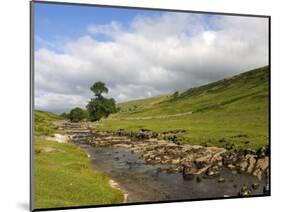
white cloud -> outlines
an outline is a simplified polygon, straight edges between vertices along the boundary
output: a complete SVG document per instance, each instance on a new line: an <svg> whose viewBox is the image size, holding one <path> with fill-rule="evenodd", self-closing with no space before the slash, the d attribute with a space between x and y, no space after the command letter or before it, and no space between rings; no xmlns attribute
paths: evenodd
<svg viewBox="0 0 281 212"><path fill-rule="evenodd" d="M122 33L121 29L122 25L117 22L113 21L109 24L101 25L91 25L88 27L88 31L92 34L101 34L111 36L116 36L116 34L121 33Z"/></svg>
<svg viewBox="0 0 281 212"><path fill-rule="evenodd" d="M35 104L37 108L53 111L60 111L67 110L75 106L84 106L91 95L89 89L90 85L97 81L103 81L109 86L109 96L114 97L118 102L136 98L143 98L189 88L195 86L212 81L254 68L268 64L268 32L267 19L247 17L224 16L208 19L204 15L163 13L161 16L137 17L131 23L129 28L124 29L121 23L113 22L106 25L92 25L88 27L89 34L67 43L63 49L63 53L58 53L49 49L40 49L35 52ZM110 39L102 41L95 39L96 34L107 35Z"/></svg>

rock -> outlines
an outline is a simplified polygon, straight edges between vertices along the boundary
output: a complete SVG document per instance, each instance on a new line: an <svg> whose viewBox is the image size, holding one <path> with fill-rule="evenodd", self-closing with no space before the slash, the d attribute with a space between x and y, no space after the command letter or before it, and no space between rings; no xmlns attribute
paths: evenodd
<svg viewBox="0 0 281 212"><path fill-rule="evenodd" d="M143 159L147 160L148 159L153 159L155 156L152 151L150 151L146 152L146 153L142 155Z"/></svg>
<svg viewBox="0 0 281 212"><path fill-rule="evenodd" d="M196 172L196 168L193 167L192 164L184 164L183 166L183 170L182 172L184 180L191 180L193 179Z"/></svg>
<svg viewBox="0 0 281 212"><path fill-rule="evenodd" d="M131 146L130 144L115 144L114 147L128 148L132 147Z"/></svg>
<svg viewBox="0 0 281 212"><path fill-rule="evenodd" d="M220 167L223 167L223 163L224 162L220 161L216 164Z"/></svg>
<svg viewBox="0 0 281 212"><path fill-rule="evenodd" d="M164 154L163 159L168 160L170 160L172 158L166 155L165 156Z"/></svg>
<svg viewBox="0 0 281 212"><path fill-rule="evenodd" d="M266 171L269 165L269 159L267 156L263 158L259 158L256 163L255 170L254 168L253 175L257 176L259 180L261 180L263 175Z"/></svg>
<svg viewBox="0 0 281 212"><path fill-rule="evenodd" d="M253 183L252 186L253 189L256 190L259 188L260 184L258 183Z"/></svg>
<svg viewBox="0 0 281 212"><path fill-rule="evenodd" d="M200 169L204 168L207 164L208 159L207 161L206 158L201 157L200 160L198 159L195 160L194 163L197 168Z"/></svg>
<svg viewBox="0 0 281 212"><path fill-rule="evenodd" d="M227 167L232 170L237 169L235 168L237 167L232 164L228 164Z"/></svg>
<svg viewBox="0 0 281 212"><path fill-rule="evenodd" d="M175 142L178 141L178 136L175 134L171 134L173 133L169 134L166 134L164 137L165 140L171 141Z"/></svg>
<svg viewBox="0 0 281 212"><path fill-rule="evenodd" d="M179 166L174 169L178 172L182 172L183 171L183 167L181 166Z"/></svg>
<svg viewBox="0 0 281 212"><path fill-rule="evenodd" d="M221 176L220 178L219 176L218 182L221 183L225 182L225 178Z"/></svg>
<svg viewBox="0 0 281 212"><path fill-rule="evenodd" d="M67 143L69 140L69 136L56 133L52 136L54 137L46 137L46 140L55 141L59 143Z"/></svg>
<svg viewBox="0 0 281 212"><path fill-rule="evenodd" d="M244 159L245 160L242 160L239 164L238 162L237 166L241 172L247 171L246 170L248 166L248 161Z"/></svg>
<svg viewBox="0 0 281 212"><path fill-rule="evenodd" d="M173 164L179 164L180 162L180 158L176 158L178 159L172 159L171 162Z"/></svg>
<svg viewBox="0 0 281 212"><path fill-rule="evenodd" d="M141 140L145 139L148 139L157 137L157 133L155 133L147 129L141 129L140 131L132 134L132 137L134 137L138 139L143 139Z"/></svg>
<svg viewBox="0 0 281 212"><path fill-rule="evenodd" d="M227 152L222 155L223 156L223 160L222 160L224 165L226 166L230 165L234 165L232 164L235 163L236 160L235 160L233 155L229 152Z"/></svg>
<svg viewBox="0 0 281 212"><path fill-rule="evenodd" d="M239 194L239 196L250 196L252 192L251 191L247 186L243 186L240 191Z"/></svg>
<svg viewBox="0 0 281 212"><path fill-rule="evenodd" d="M215 177L219 175L220 174L219 169L219 167L215 165L207 169L206 174L207 176L211 177Z"/></svg>
<svg viewBox="0 0 281 212"><path fill-rule="evenodd" d="M248 166L247 171L248 173L252 173L255 167L256 161L256 159L254 155L251 155L248 160Z"/></svg>

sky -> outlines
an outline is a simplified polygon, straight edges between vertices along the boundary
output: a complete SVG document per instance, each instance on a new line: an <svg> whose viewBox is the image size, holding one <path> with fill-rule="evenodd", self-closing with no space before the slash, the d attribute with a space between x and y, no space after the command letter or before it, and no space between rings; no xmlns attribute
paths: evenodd
<svg viewBox="0 0 281 212"><path fill-rule="evenodd" d="M109 90L108 97L112 97L118 102L144 98L171 93L208 83L268 64L268 19L259 17L247 17L159 11L101 7L91 7L72 5L46 4L36 2L35 7L34 25L35 51L35 76L35 109L59 113L66 112L75 107L84 107L94 95L89 88L94 83L98 81L105 82Z"/></svg>

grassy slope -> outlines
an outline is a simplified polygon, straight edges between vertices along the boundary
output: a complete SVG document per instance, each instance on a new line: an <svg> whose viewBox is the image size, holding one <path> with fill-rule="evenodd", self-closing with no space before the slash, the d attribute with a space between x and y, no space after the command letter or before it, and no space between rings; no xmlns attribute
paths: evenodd
<svg viewBox="0 0 281 212"><path fill-rule="evenodd" d="M158 132L177 129L183 129L187 130L183 137L183 142L197 144L213 145L222 146L233 144L238 148L251 148L256 149L262 146L268 142L268 80L269 74L268 67L257 69L237 75L233 77L181 92L179 96L175 98L171 95L157 97L141 100L132 101L120 104L121 111L120 112L101 122L100 128L115 130L122 128L133 130L137 130L141 128L147 128ZM192 115L184 115L177 117L173 117L159 118L159 116L187 113L192 111ZM153 119L147 120L138 120L145 117ZM219 142L223 138L228 142ZM128 120L130 118L135 120Z"/></svg>
<svg viewBox="0 0 281 212"><path fill-rule="evenodd" d="M110 187L108 177L102 173L94 171L91 167L90 161L84 151L72 144L64 144L51 141L46 141L42 135L48 135L54 131L52 123L54 121L60 120L61 118L55 114L39 111L35 111L35 126L37 126L36 133L34 134L41 136L35 136L35 202L35 208L42 208L61 207L76 206L89 205L108 204L119 203L123 201L123 196L120 191Z"/></svg>
<svg viewBox="0 0 281 212"><path fill-rule="evenodd" d="M60 116L53 113L42 111L36 110L34 114L35 123L34 128L35 126L35 135L38 136L50 136L55 132L53 122L62 120L64 119Z"/></svg>

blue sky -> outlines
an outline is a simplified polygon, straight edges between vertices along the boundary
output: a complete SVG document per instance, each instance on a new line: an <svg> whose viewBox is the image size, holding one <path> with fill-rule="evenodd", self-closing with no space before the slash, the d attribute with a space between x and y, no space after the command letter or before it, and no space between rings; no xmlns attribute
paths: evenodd
<svg viewBox="0 0 281 212"><path fill-rule="evenodd" d="M42 39L51 43L55 44L57 40L66 42L70 40L76 39L86 34L87 34L87 27L92 24L98 25L102 25L110 23L113 20L121 23L126 28L136 16L140 15L145 16L155 16L164 13L160 11L151 11L132 9L119 8L119 9L107 7L84 6L74 5L57 4L35 3L35 35L41 38L36 39L35 48L38 49L43 47L46 48L52 48L49 46L44 44L38 40ZM103 41L109 38L107 38L101 35L96 35L95 39Z"/></svg>

